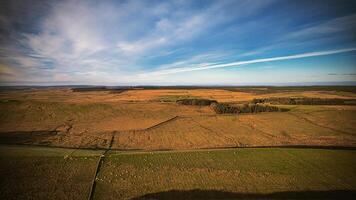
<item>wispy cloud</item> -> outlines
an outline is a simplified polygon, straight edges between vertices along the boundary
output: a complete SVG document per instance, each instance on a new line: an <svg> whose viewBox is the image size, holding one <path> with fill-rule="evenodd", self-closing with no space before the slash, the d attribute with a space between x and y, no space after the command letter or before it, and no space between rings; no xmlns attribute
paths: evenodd
<svg viewBox="0 0 356 200"><path fill-rule="evenodd" d="M246 0L178 1L121 1L111 0L98 2L94 0L36 1L20 1L2 0L0 8L0 64L0 82L11 80L12 82L23 81L38 83L46 82L51 83L63 82L83 84L126 84L148 82L154 79L165 83L173 80L167 74L176 74L174 81L180 83L189 80L200 82L193 73L183 75L178 73L238 66L250 64L325 55L350 51L344 48L356 45L354 33L356 16L354 11L347 8L346 3L337 3L326 0L329 5L325 7L319 3L308 3L304 1L298 5L279 0L252 1ZM204 71L204 79L219 82L229 75L232 82L235 78L232 73L214 74ZM294 52L312 52L309 53L270 58L271 55L288 55ZM342 49L333 51L313 52L320 49ZM284 9L275 9L277 5ZM321 73L325 75L332 70ZM303 9L303 15L298 11ZM354 72L350 69L343 71Z"/></svg>
<svg viewBox="0 0 356 200"><path fill-rule="evenodd" d="M269 62L287 60L295 59L312 57L329 55L334 54L344 53L347 52L356 51L356 48L349 48L345 49L342 49L325 51L313 52L298 54L286 56L275 57L259 59L244 61L233 62L221 64L207 65L201 66L197 65L189 67L181 68L175 68L150 72L149 75L160 75L173 74L177 73L194 71L201 70L205 70L218 68L233 67L250 64ZM142 75L146 75L148 74L144 74Z"/></svg>
<svg viewBox="0 0 356 200"><path fill-rule="evenodd" d="M332 76L356 76L356 73L346 73L342 74L334 73L330 73L327 75Z"/></svg>
<svg viewBox="0 0 356 200"><path fill-rule="evenodd" d="M356 24L356 14L353 14L345 16L336 18L324 21L320 23L316 24L312 24L304 26L293 32L280 39L283 40L298 39L315 38L327 35L334 34L342 32L346 32L348 36L352 35L355 30Z"/></svg>

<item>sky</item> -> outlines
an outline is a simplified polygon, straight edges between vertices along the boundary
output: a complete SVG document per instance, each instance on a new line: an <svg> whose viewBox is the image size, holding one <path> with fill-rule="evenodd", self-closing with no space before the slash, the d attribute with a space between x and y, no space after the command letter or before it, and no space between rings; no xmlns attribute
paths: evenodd
<svg viewBox="0 0 356 200"><path fill-rule="evenodd" d="M60 1L42 0L1 0L0 5L0 85L190 85L282 85L331 83L336 84L356 84L356 0L229 0L177 0L173 1L139 0L124 1L114 0L92 1L66 0Z"/></svg>

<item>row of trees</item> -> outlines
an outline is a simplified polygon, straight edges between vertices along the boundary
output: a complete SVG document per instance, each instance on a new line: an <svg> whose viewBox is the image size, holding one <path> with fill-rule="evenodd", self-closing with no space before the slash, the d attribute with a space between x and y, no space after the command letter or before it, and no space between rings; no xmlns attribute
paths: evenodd
<svg viewBox="0 0 356 200"><path fill-rule="evenodd" d="M251 102L255 104L258 103L268 103L273 104L292 105L356 105L356 99L348 99L326 98L309 98L305 97L301 98L295 98L284 97L280 98L273 98L255 99Z"/></svg>
<svg viewBox="0 0 356 200"><path fill-rule="evenodd" d="M227 114L248 113L269 112L279 112L288 111L288 109L276 107L277 106L263 105L254 103L250 104L246 104L234 106L231 105L226 103L219 103L215 100L203 99L180 99L175 102L182 105L207 106L211 106L214 111L218 114Z"/></svg>
<svg viewBox="0 0 356 200"><path fill-rule="evenodd" d="M180 99L176 101L179 104L184 105L188 105L205 106L209 106L214 103L218 103L217 102L216 100L202 99Z"/></svg>
<svg viewBox="0 0 356 200"><path fill-rule="evenodd" d="M276 107L276 106L263 105L257 104L245 104L236 106L232 106L228 104L215 103L217 104L213 104L212 106L214 110L217 114L229 114L246 113L250 113L269 112L284 112L289 110L290 109Z"/></svg>

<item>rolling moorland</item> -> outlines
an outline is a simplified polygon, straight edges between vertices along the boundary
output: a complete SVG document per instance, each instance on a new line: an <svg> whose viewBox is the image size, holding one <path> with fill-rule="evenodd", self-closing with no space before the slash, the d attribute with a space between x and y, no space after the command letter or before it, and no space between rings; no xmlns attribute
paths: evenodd
<svg viewBox="0 0 356 200"><path fill-rule="evenodd" d="M336 86L288 87L114 87L82 87L0 88L0 175L1 199L191 199L279 199L288 197L293 199L347 197L356 196L356 150L356 87Z"/></svg>

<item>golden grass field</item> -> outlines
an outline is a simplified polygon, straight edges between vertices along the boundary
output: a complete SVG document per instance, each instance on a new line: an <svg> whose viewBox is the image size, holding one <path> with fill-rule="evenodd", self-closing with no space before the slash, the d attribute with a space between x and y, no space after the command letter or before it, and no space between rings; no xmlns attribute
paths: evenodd
<svg viewBox="0 0 356 200"><path fill-rule="evenodd" d="M301 97L355 99L355 93L345 91L301 90L265 92L263 88L259 88L258 92L218 89L133 89L118 93L106 91L74 92L68 88L53 88L47 89L0 91L0 199L257 199L325 199L344 198L348 199L356 194L355 154L356 142L356 105L276 105L281 108L289 108L288 112L276 112L233 114L216 114L211 106L194 106L177 104L175 100L187 98L203 98L226 102L232 105L245 103L256 98L283 97Z"/></svg>
<svg viewBox="0 0 356 200"><path fill-rule="evenodd" d="M297 145L315 145L356 146L356 108L352 106L343 106L302 105L282 106L292 109L288 112L230 115L217 115L207 106L187 106L175 104L174 99L182 97L194 97L214 99L220 102L227 102L234 103L252 100L253 98L284 97L354 98L355 94L345 92L340 95L332 91L305 91L279 92L268 94L260 94L230 91L221 89L161 89L151 90L135 89L116 94L104 91L84 92L73 92L69 89L37 89L33 90L2 92L0 98L0 125L0 137L2 143L11 144L31 144L70 147L97 148L107 148L113 138L112 149L139 149L146 150L216 148L227 147L262 146Z"/></svg>

